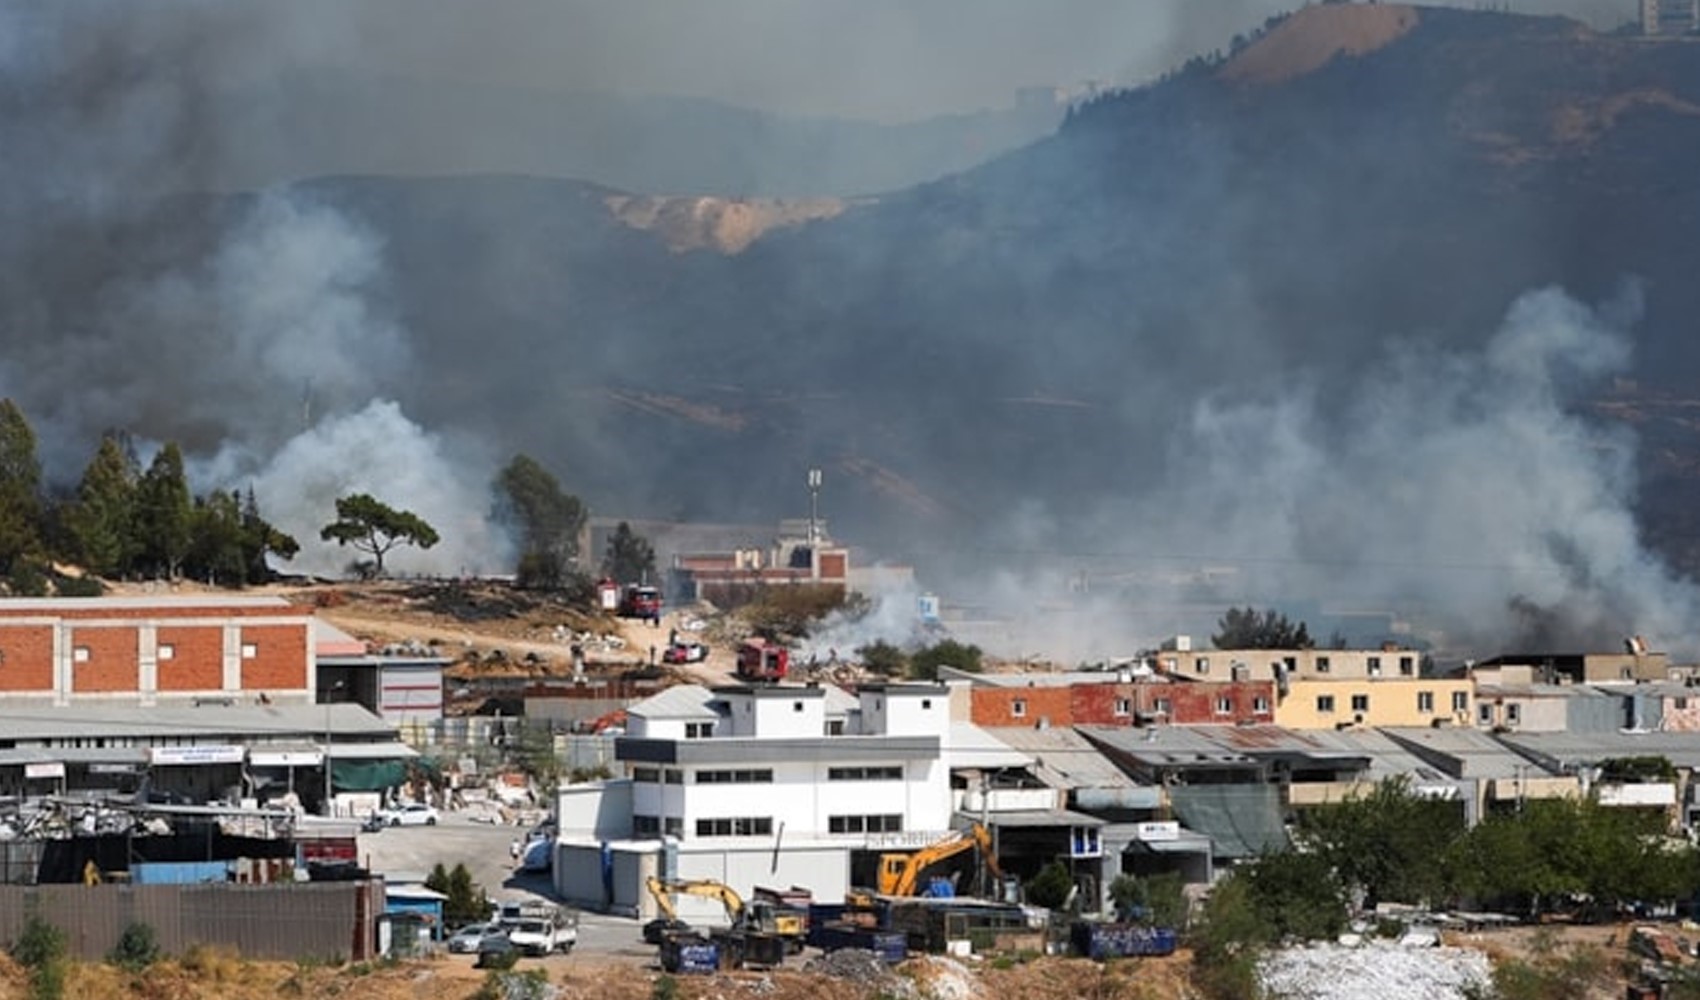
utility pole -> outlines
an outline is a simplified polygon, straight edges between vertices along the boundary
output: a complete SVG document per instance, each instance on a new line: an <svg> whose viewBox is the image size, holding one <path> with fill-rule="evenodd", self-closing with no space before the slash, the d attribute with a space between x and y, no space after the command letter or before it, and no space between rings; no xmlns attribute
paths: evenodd
<svg viewBox="0 0 1700 1000"><path fill-rule="evenodd" d="M817 545L819 537L818 518L818 496L822 481L822 471L818 468L809 468L807 476L807 482L810 493L810 516L808 538L811 551L811 562L815 559L813 552Z"/></svg>

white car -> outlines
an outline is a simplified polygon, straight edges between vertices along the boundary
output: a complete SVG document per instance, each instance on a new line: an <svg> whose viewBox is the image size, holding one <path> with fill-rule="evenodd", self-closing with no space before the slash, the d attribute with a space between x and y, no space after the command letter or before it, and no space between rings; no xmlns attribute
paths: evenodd
<svg viewBox="0 0 1700 1000"><path fill-rule="evenodd" d="M478 952L480 944L488 937L502 932L496 923L474 923L461 928L447 939L448 950L452 953L474 954Z"/></svg>
<svg viewBox="0 0 1700 1000"><path fill-rule="evenodd" d="M437 824L439 816L438 812L433 806L423 803L408 803L401 806L386 810L380 814L381 821L387 826L413 826L420 825L433 826Z"/></svg>

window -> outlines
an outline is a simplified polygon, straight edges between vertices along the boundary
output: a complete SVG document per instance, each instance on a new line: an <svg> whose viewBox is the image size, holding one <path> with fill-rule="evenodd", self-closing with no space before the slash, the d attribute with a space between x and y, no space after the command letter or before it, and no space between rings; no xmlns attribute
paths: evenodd
<svg viewBox="0 0 1700 1000"><path fill-rule="evenodd" d="M76 646L73 650L73 660L80 663L89 661L91 655L89 647L83 646Z"/></svg>
<svg viewBox="0 0 1700 1000"><path fill-rule="evenodd" d="M831 736L840 736L845 734L845 720L841 719L833 719L827 721L826 730L826 735Z"/></svg>
<svg viewBox="0 0 1700 1000"><path fill-rule="evenodd" d="M1026 703L1024 699L1018 698L1011 701L1011 715L1016 718L1020 718L1026 716Z"/></svg>
<svg viewBox="0 0 1700 1000"><path fill-rule="evenodd" d="M1233 702L1231 697L1223 696L1215 698L1214 707L1215 714L1222 715L1227 715L1232 713L1233 709Z"/></svg>
<svg viewBox="0 0 1700 1000"><path fill-rule="evenodd" d="M932 702L930 698L924 698L921 702L921 710L930 710L932 706Z"/></svg>
<svg viewBox="0 0 1700 1000"><path fill-rule="evenodd" d="M663 835L668 837L683 838L683 821L681 817L664 817L662 821L663 827Z"/></svg>
<svg viewBox="0 0 1700 1000"><path fill-rule="evenodd" d="M659 817L651 815L642 815L634 814L632 818L634 837L654 837L659 835L661 830Z"/></svg>
<svg viewBox="0 0 1700 1000"><path fill-rule="evenodd" d="M652 784L659 783L661 778L659 769L650 767L638 767L633 769L632 776L634 782Z"/></svg>
<svg viewBox="0 0 1700 1000"><path fill-rule="evenodd" d="M869 766L867 767L834 767L828 769L828 781L895 780L903 780L903 766Z"/></svg>
<svg viewBox="0 0 1700 1000"><path fill-rule="evenodd" d="M1157 698L1154 703L1154 710L1158 714L1166 716L1172 715L1171 703L1169 698Z"/></svg>
<svg viewBox="0 0 1700 1000"><path fill-rule="evenodd" d="M1368 675L1373 677L1380 676L1382 668L1381 658L1378 656L1372 656L1367 658L1367 671Z"/></svg>
<svg viewBox="0 0 1700 1000"><path fill-rule="evenodd" d="M1414 658L1410 656L1401 656L1399 659L1399 673L1403 676L1412 676L1414 673Z"/></svg>
<svg viewBox="0 0 1700 1000"><path fill-rule="evenodd" d="M804 711L804 703L799 700L793 702L793 711L799 713Z"/></svg>
<svg viewBox="0 0 1700 1000"><path fill-rule="evenodd" d="M1163 658L1162 664L1164 671L1172 673L1178 669L1178 658L1172 657Z"/></svg>
<svg viewBox="0 0 1700 1000"><path fill-rule="evenodd" d="M1451 707L1454 712L1465 712L1468 708L1468 702L1469 696L1467 691L1454 691L1451 697Z"/></svg>
<svg viewBox="0 0 1700 1000"><path fill-rule="evenodd" d="M1330 672L1331 668L1330 656L1317 656L1315 662L1316 672L1325 674Z"/></svg>
<svg viewBox="0 0 1700 1000"><path fill-rule="evenodd" d="M1506 719L1507 725L1516 726L1520 721L1520 705L1513 703L1505 706L1506 710Z"/></svg>
<svg viewBox="0 0 1700 1000"><path fill-rule="evenodd" d="M1321 695L1316 697L1316 710L1320 713L1333 713L1335 710L1335 698L1331 695Z"/></svg>
<svg viewBox="0 0 1700 1000"><path fill-rule="evenodd" d="M829 816L829 833L839 834L852 833L869 833L902 832L902 814L878 814L876 815L843 815Z"/></svg>
<svg viewBox="0 0 1700 1000"><path fill-rule="evenodd" d="M1117 716L1126 716L1131 714L1131 700L1126 698L1116 698L1114 704L1114 714Z"/></svg>
<svg viewBox="0 0 1700 1000"><path fill-rule="evenodd" d="M683 771L676 769L666 769L663 773L664 784L683 785Z"/></svg>
<svg viewBox="0 0 1700 1000"><path fill-rule="evenodd" d="M1199 657L1195 659L1195 672L1201 674L1208 674L1210 666L1208 657Z"/></svg>
<svg viewBox="0 0 1700 1000"><path fill-rule="evenodd" d="M161 661L166 661L174 658L174 646L171 644L160 644L157 649L156 654L157 659Z"/></svg>
<svg viewBox="0 0 1700 1000"><path fill-rule="evenodd" d="M771 769L740 769L738 770L698 770L695 775L695 783L700 784L771 784L773 780L773 773Z"/></svg>
<svg viewBox="0 0 1700 1000"><path fill-rule="evenodd" d="M241 657L244 659L253 659L257 657L257 644L253 643L243 643L241 646Z"/></svg>
<svg viewBox="0 0 1700 1000"><path fill-rule="evenodd" d="M1365 694L1355 694L1351 696L1351 710L1354 712L1367 712L1369 709L1369 695Z"/></svg>
<svg viewBox="0 0 1700 1000"><path fill-rule="evenodd" d="M1268 714L1270 710L1269 700L1265 697L1261 696L1256 696L1253 701L1253 711L1257 714Z"/></svg>
<svg viewBox="0 0 1700 1000"><path fill-rule="evenodd" d="M685 735L687 739L696 739L712 737L714 729L714 722L687 722L685 726Z"/></svg>
<svg viewBox="0 0 1700 1000"><path fill-rule="evenodd" d="M1478 720L1481 725L1491 725L1494 720L1494 706L1490 703L1485 702L1478 705Z"/></svg>
<svg viewBox="0 0 1700 1000"><path fill-rule="evenodd" d="M1434 694L1430 691L1419 691L1417 697L1417 709L1419 713L1430 714L1434 712Z"/></svg>
<svg viewBox="0 0 1700 1000"><path fill-rule="evenodd" d="M697 819L696 824L696 835L702 837L739 836L766 836L772 833L772 817L733 817L729 818Z"/></svg>

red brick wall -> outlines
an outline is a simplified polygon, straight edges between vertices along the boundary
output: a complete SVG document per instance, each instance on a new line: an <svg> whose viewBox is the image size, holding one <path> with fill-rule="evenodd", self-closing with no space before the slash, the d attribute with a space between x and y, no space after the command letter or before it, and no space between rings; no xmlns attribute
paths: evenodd
<svg viewBox="0 0 1700 1000"><path fill-rule="evenodd" d="M50 692L53 687L53 627L46 625L0 625L0 692Z"/></svg>
<svg viewBox="0 0 1700 1000"><path fill-rule="evenodd" d="M1003 688L975 687L971 689L971 719L974 724L985 726L1033 726L1043 717L1053 726L1075 725L1071 707L1072 693L1068 686L1051 687ZM1025 703L1025 714L1020 716L1014 715L1013 706L1018 700Z"/></svg>
<svg viewBox="0 0 1700 1000"><path fill-rule="evenodd" d="M254 644L257 648L255 658L241 660L241 685L244 691L259 692L294 689L299 690L307 688L307 658L309 627L304 622L294 626L263 626L243 627L239 629L239 644Z"/></svg>
<svg viewBox="0 0 1700 1000"><path fill-rule="evenodd" d="M1244 721L1271 722L1274 699L1274 685L1268 681L1244 682L1192 682L1161 685L1142 685L1142 711L1154 711L1157 698L1168 698L1171 705L1170 722L1178 724L1232 724ZM1217 714L1215 702L1220 697L1228 697L1233 704L1229 714ZM1272 711L1259 714L1253 711L1255 700L1261 696Z"/></svg>
<svg viewBox="0 0 1700 1000"><path fill-rule="evenodd" d="M846 575L847 557L841 553L822 553L819 558L819 564L820 576L824 579L843 579Z"/></svg>
<svg viewBox="0 0 1700 1000"><path fill-rule="evenodd" d="M69 645L72 651L72 690L76 693L117 692L136 692L139 688L138 628L134 627L91 626L69 628ZM74 651L79 648L86 648L89 652L87 660L78 663Z"/></svg>
<svg viewBox="0 0 1700 1000"><path fill-rule="evenodd" d="M219 626L162 626L157 629L157 641L160 646L173 646L173 657L169 660L159 659L157 663L157 691L195 691L218 690L223 687L223 629Z"/></svg>

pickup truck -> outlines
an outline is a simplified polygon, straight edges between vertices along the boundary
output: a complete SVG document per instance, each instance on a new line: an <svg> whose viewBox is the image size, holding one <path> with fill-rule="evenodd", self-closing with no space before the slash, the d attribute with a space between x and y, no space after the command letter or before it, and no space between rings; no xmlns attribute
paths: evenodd
<svg viewBox="0 0 1700 1000"><path fill-rule="evenodd" d="M568 953L577 942L577 912L552 904L539 902L520 903L504 903L499 907L497 922L515 948L527 956L542 956L555 952Z"/></svg>

